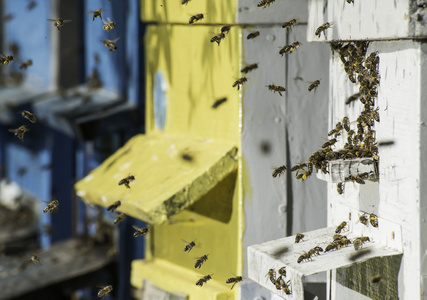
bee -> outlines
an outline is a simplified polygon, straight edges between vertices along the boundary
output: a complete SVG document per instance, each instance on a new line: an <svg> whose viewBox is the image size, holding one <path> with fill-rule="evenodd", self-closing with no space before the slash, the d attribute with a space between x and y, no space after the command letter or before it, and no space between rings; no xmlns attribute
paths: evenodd
<svg viewBox="0 0 427 300"><path fill-rule="evenodd" d="M110 18L107 18L107 21L103 20L102 20L104 24L102 28L102 29L106 31L110 31L114 29L116 27L116 23L114 22L112 22Z"/></svg>
<svg viewBox="0 0 427 300"><path fill-rule="evenodd" d="M312 91L314 88L314 92L315 92L317 88L320 84L320 80L316 80L312 82L311 82L308 88L308 91Z"/></svg>
<svg viewBox="0 0 427 300"><path fill-rule="evenodd" d="M278 270L278 273L282 276L286 277L286 266L282 267Z"/></svg>
<svg viewBox="0 0 427 300"><path fill-rule="evenodd" d="M364 213L363 215L359 216L359 222L366 226L368 225L368 219Z"/></svg>
<svg viewBox="0 0 427 300"><path fill-rule="evenodd" d="M272 175L275 179L278 175L279 179L280 177L286 170L286 166L282 165L284 166L281 166L275 169L273 173L272 174Z"/></svg>
<svg viewBox="0 0 427 300"><path fill-rule="evenodd" d="M116 217L114 221L114 224L118 224L122 222L126 217L126 214L119 214L114 216L116 216Z"/></svg>
<svg viewBox="0 0 427 300"><path fill-rule="evenodd" d="M283 284L282 287L283 292L288 295L292 294L292 289L290 287L290 279L288 282Z"/></svg>
<svg viewBox="0 0 427 300"><path fill-rule="evenodd" d="M208 259L208 255L204 255L198 258L197 259L195 264L195 268L199 268L200 269L203 263Z"/></svg>
<svg viewBox="0 0 427 300"><path fill-rule="evenodd" d="M59 31L60 31L62 26L66 23L71 22L71 20L65 20L61 18L57 18L59 19L54 20L56 19L46 19L49 21L54 22L53 24L58 30Z"/></svg>
<svg viewBox="0 0 427 300"><path fill-rule="evenodd" d="M232 87L236 87L237 85L238 89L239 91L242 84L243 85L244 82L247 82L247 78L245 77L243 77L239 79L233 83Z"/></svg>
<svg viewBox="0 0 427 300"><path fill-rule="evenodd" d="M349 180L353 182L355 182L359 184L365 184L365 181L357 175L350 175L349 177L345 178L345 180Z"/></svg>
<svg viewBox="0 0 427 300"><path fill-rule="evenodd" d="M352 243L351 242L346 236L340 236L342 237L334 242L338 243L341 246L346 246Z"/></svg>
<svg viewBox="0 0 427 300"><path fill-rule="evenodd" d="M283 56L285 54L291 53L302 45L301 43L297 41L289 45L285 45L284 48L283 46L279 52L280 55Z"/></svg>
<svg viewBox="0 0 427 300"><path fill-rule="evenodd" d="M307 179L307 178L311 176L311 172L307 171L301 171L299 170L296 175L296 179L298 180L301 179L303 181Z"/></svg>
<svg viewBox="0 0 427 300"><path fill-rule="evenodd" d="M191 1L189 0L182 0L181 4L184 5L185 3L185 5L189 3Z"/></svg>
<svg viewBox="0 0 427 300"><path fill-rule="evenodd" d="M91 11L87 12L93 14L93 22L98 16L102 21L102 17L101 13L105 11L102 9L97 9L93 11Z"/></svg>
<svg viewBox="0 0 427 300"><path fill-rule="evenodd" d="M185 252L190 252L193 248L196 245L194 241L192 241L186 245L184 249Z"/></svg>
<svg viewBox="0 0 427 300"><path fill-rule="evenodd" d="M133 236L135 237L139 237L144 235L148 233L149 229L145 227L141 228L136 227L138 226L133 225L132 227L137 231L135 232L134 232Z"/></svg>
<svg viewBox="0 0 427 300"><path fill-rule="evenodd" d="M315 247L309 250L308 254L311 256L320 255L321 252L323 252L323 248L322 248L319 246L315 246Z"/></svg>
<svg viewBox="0 0 427 300"><path fill-rule="evenodd" d="M31 59L30 59L26 61L21 64L19 68L19 69L23 70L21 69L26 69L31 66L32 66L33 63Z"/></svg>
<svg viewBox="0 0 427 300"><path fill-rule="evenodd" d="M338 194L341 194L339 195L343 194L345 186L343 182L341 182L337 184L337 190Z"/></svg>
<svg viewBox="0 0 427 300"><path fill-rule="evenodd" d="M352 95L348 98L347 99L345 102L346 105L347 103L347 105L354 101L358 100L361 96L361 94L360 93L356 93Z"/></svg>
<svg viewBox="0 0 427 300"><path fill-rule="evenodd" d="M189 24L192 24L203 19L204 17L204 15L202 14L197 14L195 15L190 17L189 22Z"/></svg>
<svg viewBox="0 0 427 300"><path fill-rule="evenodd" d="M334 250L339 248L339 244L337 242L333 242L329 244L328 244L324 251L326 254L326 252Z"/></svg>
<svg viewBox="0 0 427 300"><path fill-rule="evenodd" d="M276 284L276 271L273 269L269 269L269 271L268 271L266 276L267 276L272 283L272 284Z"/></svg>
<svg viewBox="0 0 427 300"><path fill-rule="evenodd" d="M258 31L254 31L256 32L251 32L253 33L248 34L247 39L250 40L248 39L253 39L259 36L260 34L260 32Z"/></svg>
<svg viewBox="0 0 427 300"><path fill-rule="evenodd" d="M378 217L374 214L370 214L369 219L370 223L373 227L378 228Z"/></svg>
<svg viewBox="0 0 427 300"><path fill-rule="evenodd" d="M26 110L25 110L21 112L22 117L26 118L28 120L32 123L36 123L36 119L35 115L30 112Z"/></svg>
<svg viewBox="0 0 427 300"><path fill-rule="evenodd" d="M212 106L212 108L216 109L218 106L227 101L227 98L226 97L216 100Z"/></svg>
<svg viewBox="0 0 427 300"><path fill-rule="evenodd" d="M381 281L382 277L381 275L377 275L373 277L372 276L371 282L374 283L379 283Z"/></svg>
<svg viewBox="0 0 427 300"><path fill-rule="evenodd" d="M33 255L29 258L29 260L30 262L34 264L34 265L38 263L41 264L39 255L35 254Z"/></svg>
<svg viewBox="0 0 427 300"><path fill-rule="evenodd" d="M231 25L223 25L225 26L221 27L221 32L222 34L226 34L229 33L230 29L231 29Z"/></svg>
<svg viewBox="0 0 427 300"><path fill-rule="evenodd" d="M116 51L117 49L117 47L116 42L120 39L118 38L114 39L116 40L105 40L103 41L104 47L105 45L108 49L109 47L109 53L110 55L112 51Z"/></svg>
<svg viewBox="0 0 427 300"><path fill-rule="evenodd" d="M260 1L257 5L257 7L263 7L263 8L267 7L272 4L275 0L264 0Z"/></svg>
<svg viewBox="0 0 427 300"><path fill-rule="evenodd" d="M208 283L206 282L212 279L211 275L207 275L203 277L196 282L196 285L202 287L204 283Z"/></svg>
<svg viewBox="0 0 427 300"><path fill-rule="evenodd" d="M349 124L350 126L349 118L347 117L343 117L342 122L342 124L345 130L348 132L350 131L350 127Z"/></svg>
<svg viewBox="0 0 427 300"><path fill-rule="evenodd" d="M303 241L304 235L305 234L298 233L297 233L295 237L295 243L299 243L302 239Z"/></svg>
<svg viewBox="0 0 427 300"><path fill-rule="evenodd" d="M59 201L58 200L54 200L50 202L46 202L44 203L48 203L43 210L44 214L45 213L49 212L49 217L58 206L59 205Z"/></svg>
<svg viewBox="0 0 427 300"><path fill-rule="evenodd" d="M117 201L107 207L107 211L109 211L113 212L113 211L117 210L117 208L121 205L121 201Z"/></svg>
<svg viewBox="0 0 427 300"><path fill-rule="evenodd" d="M221 40L225 38L225 34L224 33L220 33L211 38L210 42L213 43L213 42L217 42L218 46L220 45Z"/></svg>
<svg viewBox="0 0 427 300"><path fill-rule="evenodd" d="M331 22L326 22L316 29L315 34L319 38L320 38L323 31L324 34L326 39L326 35L325 32L328 28L332 27L333 23Z"/></svg>
<svg viewBox="0 0 427 300"><path fill-rule="evenodd" d="M339 234L339 232L340 234L342 230L347 226L347 222L343 221L340 225L338 225L335 231L335 233Z"/></svg>
<svg viewBox="0 0 427 300"><path fill-rule="evenodd" d="M340 132L343 128L341 122L339 122L335 125L337 126L329 132L328 135L328 136L335 135L336 135L335 138L338 135L340 135Z"/></svg>
<svg viewBox="0 0 427 300"><path fill-rule="evenodd" d="M291 168L291 172L299 170L304 168L308 165L305 163L300 163L296 165L295 165Z"/></svg>
<svg viewBox="0 0 427 300"><path fill-rule="evenodd" d="M360 249L365 242L370 242L370 241L369 237L363 236L362 237L356 238L353 242L354 248L356 251Z"/></svg>
<svg viewBox="0 0 427 300"><path fill-rule="evenodd" d="M234 276L236 277L232 277L228 279L227 279L226 283L228 284L233 283L233 284L230 290L232 290L235 284L242 281L243 280L242 276Z"/></svg>
<svg viewBox="0 0 427 300"><path fill-rule="evenodd" d="M246 65L243 69L242 67L241 72L246 74L253 70L257 69L258 68L258 64L256 63L248 65Z"/></svg>
<svg viewBox="0 0 427 300"><path fill-rule="evenodd" d="M282 25L282 28L286 28L288 34L292 29L295 25L296 25L297 21L296 19L292 19L286 22Z"/></svg>
<svg viewBox="0 0 427 300"><path fill-rule="evenodd" d="M311 259L311 255L309 253L305 252L302 255L301 254L297 260L297 263L300 263L305 260L309 260Z"/></svg>
<svg viewBox="0 0 427 300"><path fill-rule="evenodd" d="M267 86L269 90L274 92L278 92L280 96L284 96L282 94L282 92L284 92L287 90L284 87L273 84Z"/></svg>
<svg viewBox="0 0 427 300"><path fill-rule="evenodd" d="M14 56L13 55L9 55L7 56L1 53L0 54L0 64L5 65L9 64L10 62L14 60Z"/></svg>
<svg viewBox="0 0 427 300"><path fill-rule="evenodd" d="M337 142L337 139L334 138L329 140L321 146L323 147L321 148L326 148L333 145Z"/></svg>
<svg viewBox="0 0 427 300"><path fill-rule="evenodd" d="M113 290L112 285L107 285L109 286L106 286L100 290L99 291L97 295L100 298L105 299L103 298Z"/></svg>
<svg viewBox="0 0 427 300"><path fill-rule="evenodd" d="M135 180L135 177L133 175L129 175L128 177L121 179L118 183L118 185L124 185L128 188L130 188L129 183Z"/></svg>

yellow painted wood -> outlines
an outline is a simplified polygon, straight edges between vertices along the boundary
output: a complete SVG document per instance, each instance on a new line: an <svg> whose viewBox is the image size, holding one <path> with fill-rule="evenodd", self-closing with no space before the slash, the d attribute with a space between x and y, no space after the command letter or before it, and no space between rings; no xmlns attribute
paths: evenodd
<svg viewBox="0 0 427 300"><path fill-rule="evenodd" d="M181 0L176 0L172 1L168 0L141 0L141 20L144 22L177 23L188 24L189 18L193 15L203 13L205 18L198 23L203 24L216 23L225 24L232 24L236 22L238 0L192 0L186 5L181 5Z"/></svg>
<svg viewBox="0 0 427 300"><path fill-rule="evenodd" d="M133 138L121 148L87 176L76 184L77 193L86 201L106 207L118 200L122 203L118 210L122 212L145 221L151 224L157 224L163 222L186 207L198 200L228 174L237 168L237 150L233 142L210 139L198 139L187 136L174 136L163 134L153 134L149 135L138 135ZM118 182L130 174L135 176L136 180L130 183L130 190L123 185L119 186ZM183 154L190 155L193 160L189 161L182 159Z"/></svg>

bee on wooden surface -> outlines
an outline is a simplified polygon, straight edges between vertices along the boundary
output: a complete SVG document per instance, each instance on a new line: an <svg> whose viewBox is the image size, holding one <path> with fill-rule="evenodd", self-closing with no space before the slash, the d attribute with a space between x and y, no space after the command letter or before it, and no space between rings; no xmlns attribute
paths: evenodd
<svg viewBox="0 0 427 300"><path fill-rule="evenodd" d="M343 117L342 122L343 127L348 133L350 130L350 125L349 118L347 117Z"/></svg>
<svg viewBox="0 0 427 300"><path fill-rule="evenodd" d="M100 14L106 10L101 9L97 9L93 11L91 11L87 12L93 14L93 22L98 16L102 21L102 15Z"/></svg>
<svg viewBox="0 0 427 300"><path fill-rule="evenodd" d="M372 277L371 282L374 283L379 283L381 281L382 277L381 275L374 275L376 276Z"/></svg>
<svg viewBox="0 0 427 300"><path fill-rule="evenodd" d="M267 7L273 3L274 2L276 1L274 0L261 0L257 5L257 7L263 7L263 8Z"/></svg>
<svg viewBox="0 0 427 300"><path fill-rule="evenodd" d="M114 223L115 225L120 223L126 218L126 214L125 214L121 213L123 214L115 214L116 218L115 217Z"/></svg>
<svg viewBox="0 0 427 300"><path fill-rule="evenodd" d="M333 54L335 52L339 53L341 50L343 46L343 43L340 41L331 41L330 43L330 47Z"/></svg>
<svg viewBox="0 0 427 300"><path fill-rule="evenodd" d="M338 140L334 138L332 139L331 139L326 142L322 145L322 148L326 148L331 146L335 144L337 141Z"/></svg>
<svg viewBox="0 0 427 300"><path fill-rule="evenodd" d="M282 276L286 277L286 266L282 267L278 270L278 273Z"/></svg>
<svg viewBox="0 0 427 300"><path fill-rule="evenodd" d="M368 219L365 214L361 215L360 214L358 221L359 219L359 222L366 226L368 226Z"/></svg>
<svg viewBox="0 0 427 300"><path fill-rule="evenodd" d="M320 84L320 80L316 80L312 82L310 82L309 88L308 86L308 91L312 91L314 88L314 92L315 92L317 88Z"/></svg>
<svg viewBox="0 0 427 300"><path fill-rule="evenodd" d="M213 43L213 42L217 42L218 46L220 45L221 40L225 38L225 34L224 33L220 33L211 38L210 42Z"/></svg>
<svg viewBox="0 0 427 300"><path fill-rule="evenodd" d="M256 63L252 64L250 64L245 66L245 67L241 69L241 72L246 74L253 70L254 70L258 68L258 64Z"/></svg>
<svg viewBox="0 0 427 300"><path fill-rule="evenodd" d="M184 5L185 3L185 5L189 3L191 1L189 0L182 0L181 4Z"/></svg>
<svg viewBox="0 0 427 300"><path fill-rule="evenodd" d="M203 277L196 282L196 285L202 287L204 283L208 283L206 282L212 279L211 275L207 275Z"/></svg>
<svg viewBox="0 0 427 300"><path fill-rule="evenodd" d="M346 176L345 180L349 180L353 182L355 182L359 184L365 184L365 181L357 175L351 175L347 177Z"/></svg>
<svg viewBox="0 0 427 300"><path fill-rule="evenodd" d="M102 27L102 29L106 31L110 31L114 29L116 27L116 23L110 20L112 19L108 18L107 17L107 21L103 20L102 20L104 24Z"/></svg>
<svg viewBox="0 0 427 300"><path fill-rule="evenodd" d="M339 195L343 194L345 185L343 184L345 183L341 182L337 184L337 190L338 194L341 194Z"/></svg>
<svg viewBox="0 0 427 300"><path fill-rule="evenodd" d="M351 242L346 236L341 236L341 238L334 241L337 243L341 246L346 246L352 243Z"/></svg>
<svg viewBox="0 0 427 300"><path fill-rule="evenodd" d="M332 27L333 23L331 22L326 22L316 29L315 34L318 38L320 38L322 33L323 32L325 36L326 39L326 36L325 31L331 27Z"/></svg>
<svg viewBox="0 0 427 300"><path fill-rule="evenodd" d="M33 63L31 59L30 59L26 61L21 64L19 68L19 69L23 70L21 69L26 69L31 66L32 66Z"/></svg>
<svg viewBox="0 0 427 300"><path fill-rule="evenodd" d="M303 241L304 235L305 234L298 233L297 233L295 237L295 243L299 243L302 239Z"/></svg>
<svg viewBox="0 0 427 300"><path fill-rule="evenodd" d="M239 91L241 87L241 84L242 86L244 82L247 82L247 78L245 77L243 77L239 79L233 83L232 87L236 87L237 85L238 89Z"/></svg>
<svg viewBox="0 0 427 300"><path fill-rule="evenodd" d="M281 175L285 173L286 169L286 166L282 165L284 166L281 166L275 169L273 173L272 174L272 175L275 179L278 175L279 179Z"/></svg>
<svg viewBox="0 0 427 300"><path fill-rule="evenodd" d="M315 246L315 247L309 250L308 253L311 256L320 255L321 252L323 252L323 248L322 248L319 246Z"/></svg>
<svg viewBox="0 0 427 300"><path fill-rule="evenodd" d="M249 40L250 39L254 39L260 35L260 32L258 31L254 31L256 32L251 32L251 33L247 35L247 39Z"/></svg>
<svg viewBox="0 0 427 300"><path fill-rule="evenodd" d="M14 60L14 56L12 55L7 55L7 56L1 53L0 54L0 64L5 65L9 64L10 62Z"/></svg>
<svg viewBox="0 0 427 300"><path fill-rule="evenodd" d="M223 25L225 26L221 27L221 32L222 34L226 34L229 33L230 29L231 29L231 25Z"/></svg>
<svg viewBox="0 0 427 300"><path fill-rule="evenodd" d="M227 279L226 283L228 284L233 283L233 284L230 290L232 290L235 284L242 281L243 280L242 276L234 276L236 277L232 277L228 279Z"/></svg>
<svg viewBox="0 0 427 300"><path fill-rule="evenodd" d="M134 181L135 179L136 178L132 175L129 175L128 177L121 179L118 183L118 185L124 185L128 188L130 188L130 182Z"/></svg>
<svg viewBox="0 0 427 300"><path fill-rule="evenodd" d="M191 16L189 20L189 24L192 24L203 19L204 17L204 15L202 14L197 14L192 16Z"/></svg>
<svg viewBox="0 0 427 300"><path fill-rule="evenodd" d="M280 96L284 96L282 94L282 92L284 92L287 90L284 87L273 84L271 84L267 86L269 90L274 92L278 92Z"/></svg>
<svg viewBox="0 0 427 300"><path fill-rule="evenodd" d="M362 237L356 238L353 242L354 248L356 251L360 249L365 242L370 242L370 241L369 237L363 236Z"/></svg>
<svg viewBox="0 0 427 300"><path fill-rule="evenodd" d="M30 112L26 110L25 110L21 112L22 117L26 118L28 120L32 123L36 123L37 120L36 119L35 115Z"/></svg>
<svg viewBox="0 0 427 300"><path fill-rule="evenodd" d="M149 230L146 227L140 228L134 225L132 227L137 231L135 232L134 232L133 236L135 237L139 237L144 235L147 234Z"/></svg>
<svg viewBox="0 0 427 300"><path fill-rule="evenodd" d="M275 270L271 268L271 270L270 268L266 275L272 284L276 284L276 272Z"/></svg>
<svg viewBox="0 0 427 300"><path fill-rule="evenodd" d="M99 291L97 295L100 298L104 299L105 296L111 292L112 292L113 288L112 285L107 285L109 286L106 286L100 290Z"/></svg>
<svg viewBox="0 0 427 300"><path fill-rule="evenodd" d="M286 22L282 25L282 28L286 28L287 33L289 33L295 25L296 25L297 21L296 19L292 19Z"/></svg>
<svg viewBox="0 0 427 300"><path fill-rule="evenodd" d="M66 23L71 22L71 20L65 20L61 18L56 18L58 19L47 19L48 21L53 22L54 22L53 24L58 30L59 31L60 31L62 26Z"/></svg>
<svg viewBox="0 0 427 300"><path fill-rule="evenodd" d="M324 251L325 253L333 250L339 249L340 246L339 245L337 242L333 242L329 244L328 244Z"/></svg>
<svg viewBox="0 0 427 300"><path fill-rule="evenodd" d="M212 106L212 108L216 109L219 106L227 101L227 98L226 97L216 100Z"/></svg>
<svg viewBox="0 0 427 300"><path fill-rule="evenodd" d="M116 44L116 42L120 39L118 38L114 39L116 40L104 40L103 43L105 47L109 48L109 53L110 55L112 51L116 51L118 48Z"/></svg>
<svg viewBox="0 0 427 300"><path fill-rule="evenodd" d="M107 207L107 211L109 211L113 212L113 211L117 210L117 208L121 205L121 201L117 201Z"/></svg>
<svg viewBox="0 0 427 300"><path fill-rule="evenodd" d="M370 214L369 219L370 223L373 227L378 228L378 217L374 214Z"/></svg>
<svg viewBox="0 0 427 300"><path fill-rule="evenodd" d="M196 245L194 241L192 241L188 243L187 244L184 249L185 252L190 252L195 246Z"/></svg>
<svg viewBox="0 0 427 300"><path fill-rule="evenodd" d="M197 259L195 263L195 268L199 268L200 269L202 265L206 260L207 262L208 256L209 255L204 255L198 258Z"/></svg>
<svg viewBox="0 0 427 300"><path fill-rule="evenodd" d="M342 230L347 226L347 222L343 221L342 223L338 225L335 231L335 233L339 234L339 232L340 234Z"/></svg>
<svg viewBox="0 0 427 300"><path fill-rule="evenodd" d="M43 210L44 214L45 213L49 212L49 217L53 212L59 205L59 201L58 200L54 200L50 202L43 201L46 203L48 203Z"/></svg>
<svg viewBox="0 0 427 300"><path fill-rule="evenodd" d="M311 259L311 255L309 253L305 252L303 254L298 257L297 262L298 263L300 263L304 261L305 260L307 261Z"/></svg>

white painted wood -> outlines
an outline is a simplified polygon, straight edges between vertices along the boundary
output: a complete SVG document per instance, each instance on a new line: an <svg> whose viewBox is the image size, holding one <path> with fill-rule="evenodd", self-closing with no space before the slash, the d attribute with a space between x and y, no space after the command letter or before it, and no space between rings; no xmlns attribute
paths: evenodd
<svg viewBox="0 0 427 300"><path fill-rule="evenodd" d="M362 0L354 0L354 4L350 4L343 0L309 0L308 41L343 40L376 40L410 38L424 38L427 34L427 8L417 7L417 0L372 0L368 1ZM334 26L326 31L326 39L324 35L319 39L315 34L316 29L325 22L332 22Z"/></svg>
<svg viewBox="0 0 427 300"><path fill-rule="evenodd" d="M328 163L328 173L324 173L319 170L316 174L317 178L334 183L345 182L349 182L348 177L351 175L366 174L368 180L377 180L378 178L375 173L375 169L374 162L372 158L357 158L359 159L345 160L335 160Z"/></svg>

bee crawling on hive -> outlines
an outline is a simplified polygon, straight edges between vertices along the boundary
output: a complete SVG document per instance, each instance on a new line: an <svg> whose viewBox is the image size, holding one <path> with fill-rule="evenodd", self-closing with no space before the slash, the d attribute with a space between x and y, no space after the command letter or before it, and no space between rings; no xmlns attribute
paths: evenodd
<svg viewBox="0 0 427 300"><path fill-rule="evenodd" d="M347 222L343 221L342 223L338 225L335 231L335 233L339 234L339 232L340 234L342 230L347 226Z"/></svg>
<svg viewBox="0 0 427 300"><path fill-rule="evenodd" d="M298 233L297 233L295 237L295 243L299 243L302 239L303 241L304 235L305 234Z"/></svg>
<svg viewBox="0 0 427 300"><path fill-rule="evenodd" d="M297 262L298 263L300 263L304 261L304 260L306 261L311 260L311 254L306 252L303 253L303 254L298 257Z"/></svg>
<svg viewBox="0 0 427 300"><path fill-rule="evenodd" d="M337 190L338 194L341 194L339 195L343 194L345 185L344 186L344 182L341 182L337 184Z"/></svg>
<svg viewBox="0 0 427 300"><path fill-rule="evenodd" d="M270 269L269 269L266 275L266 276L270 281L271 283L275 285L276 283L276 271L272 268Z"/></svg>
<svg viewBox="0 0 427 300"><path fill-rule="evenodd" d="M107 207L107 211L109 211L113 212L113 211L117 210L117 208L121 205L121 201L117 201Z"/></svg>

